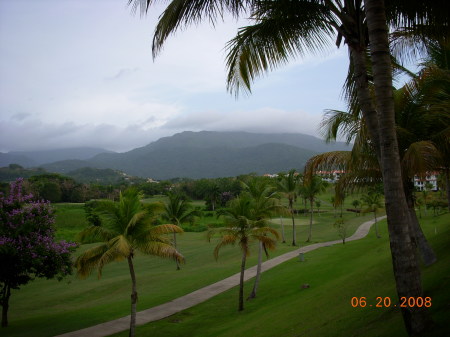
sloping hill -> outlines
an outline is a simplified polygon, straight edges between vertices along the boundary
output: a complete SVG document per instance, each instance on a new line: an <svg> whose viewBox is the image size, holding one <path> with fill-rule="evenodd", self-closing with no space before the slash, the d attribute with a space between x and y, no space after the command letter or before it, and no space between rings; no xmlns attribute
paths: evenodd
<svg viewBox="0 0 450 337"><path fill-rule="evenodd" d="M6 153L0 153L0 166L6 166L13 163L26 167L38 166L47 163L65 160L86 160L100 153L112 152L101 148L87 147L79 147L75 148L68 148L34 151L14 151Z"/></svg>
<svg viewBox="0 0 450 337"><path fill-rule="evenodd" d="M46 170L56 172L67 172L84 167L103 168L109 168L122 171L134 176L147 177L158 179L168 179L178 177L201 178L210 178L239 175L254 172L258 174L275 173L293 168L302 170L307 160L315 154L327 151L349 149L344 143L328 144L318 138L301 134L257 134L242 132L204 132L185 132L169 137L162 138L146 146L123 153L102 153L85 161L66 161L43 165Z"/></svg>

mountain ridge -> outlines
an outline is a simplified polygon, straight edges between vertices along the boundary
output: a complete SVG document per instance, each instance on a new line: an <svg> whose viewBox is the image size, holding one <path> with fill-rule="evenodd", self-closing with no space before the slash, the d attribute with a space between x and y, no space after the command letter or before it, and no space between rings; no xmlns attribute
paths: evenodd
<svg viewBox="0 0 450 337"><path fill-rule="evenodd" d="M87 160L68 160L42 165L46 170L55 172L64 173L84 167L103 169L109 168L122 171L134 176L157 179L167 179L179 177L196 178L214 178L226 176L235 176L252 172L259 174L280 172L294 168L302 170L307 160L312 156L319 153L336 150L348 150L349 146L343 143L329 144L313 136L301 134L261 134L245 132L187 131L168 137L164 137L145 146L122 153L100 153Z"/></svg>

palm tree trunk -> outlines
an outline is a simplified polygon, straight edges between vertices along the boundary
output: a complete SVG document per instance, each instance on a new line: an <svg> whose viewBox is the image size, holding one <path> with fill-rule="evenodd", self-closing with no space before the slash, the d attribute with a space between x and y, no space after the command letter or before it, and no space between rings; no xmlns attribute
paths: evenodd
<svg viewBox="0 0 450 337"><path fill-rule="evenodd" d="M290 200L289 203L291 215L292 221L293 241L292 244L294 246L296 246L296 234L295 225L294 212L293 207L292 200Z"/></svg>
<svg viewBox="0 0 450 337"><path fill-rule="evenodd" d="M309 231L309 235L307 240L306 241L306 242L310 242L311 240L312 234L312 230L313 214L313 202L311 198L310 200L310 218Z"/></svg>
<svg viewBox="0 0 450 337"><path fill-rule="evenodd" d="M305 197L304 202L304 210L305 218L307 216L306 212L307 206L307 200Z"/></svg>
<svg viewBox="0 0 450 337"><path fill-rule="evenodd" d="M177 249L177 243L176 234L174 231L173 236L174 248ZM180 264L177 258L176 260L176 270L180 270Z"/></svg>
<svg viewBox="0 0 450 337"><path fill-rule="evenodd" d="M375 209L374 213L375 229L377 238L381 238L381 236L379 234L377 220L376 211Z"/></svg>
<svg viewBox="0 0 450 337"><path fill-rule="evenodd" d="M135 335L136 313L136 306L138 295L137 297L136 284L136 280L134 268L131 255L128 258L128 262L132 283L131 304L130 328L129 333L129 337L134 337Z"/></svg>
<svg viewBox="0 0 450 337"><path fill-rule="evenodd" d="M256 295L260 280L261 276L262 263L263 245L263 243L259 241L258 258L257 271L253 288L251 293L248 297L247 300L249 300L257 297L256 296Z"/></svg>
<svg viewBox="0 0 450 337"><path fill-rule="evenodd" d="M447 195L448 209L450 212L450 169L448 168L447 167L445 171L446 185L446 191Z"/></svg>
<svg viewBox="0 0 450 337"><path fill-rule="evenodd" d="M241 264L240 276L239 295L239 304L238 311L243 311L244 309L244 278L245 268L247 251L246 253L245 249L243 252Z"/></svg>
<svg viewBox="0 0 450 337"><path fill-rule="evenodd" d="M9 284L5 284L2 290L2 304L1 302L2 308L2 319L1 326L3 327L7 327L8 325L8 318L9 300L11 293Z"/></svg>
<svg viewBox="0 0 450 337"><path fill-rule="evenodd" d="M383 0L364 0L371 50L379 126L379 130L381 154L381 165L384 184L385 199L390 239L391 252L398 297L423 297L420 271L415 257L408 226L409 218L409 213L402 182L400 162L396 135L392 86L392 76L388 36L388 30ZM430 326L432 320L426 308L409 307L401 308L406 329L409 335L416 336L422 335Z"/></svg>
<svg viewBox="0 0 450 337"><path fill-rule="evenodd" d="M282 233L282 243L286 243L285 236L284 225L283 223L282 216L280 216L280 220Z"/></svg>
<svg viewBox="0 0 450 337"><path fill-rule="evenodd" d="M408 205L411 220L410 225L410 233L414 244L418 248L423 260L423 263L428 266L432 264L438 260L432 248L428 242L422 230L414 208L413 191L414 187L412 183L404 182L405 186L405 193Z"/></svg>
<svg viewBox="0 0 450 337"><path fill-rule="evenodd" d="M350 54L353 61L354 69L354 78L357 88L357 96L358 100L364 120L367 126L369 137L372 142L378 161L381 162L380 142L379 142L377 113L372 100L372 96L370 92L368 84L367 69L365 49L365 46L361 46L349 45Z"/></svg>

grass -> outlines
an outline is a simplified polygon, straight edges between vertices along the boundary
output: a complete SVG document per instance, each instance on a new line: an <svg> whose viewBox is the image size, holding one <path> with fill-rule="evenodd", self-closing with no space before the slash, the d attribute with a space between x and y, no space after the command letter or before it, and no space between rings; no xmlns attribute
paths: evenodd
<svg viewBox="0 0 450 337"><path fill-rule="evenodd" d="M294 259L264 273L257 299L247 302L245 312L237 312L237 288L232 289L192 308L162 320L137 327L137 335L166 337L183 336L221 337L274 336L296 337L301 336L316 337L323 336L363 336L367 337L384 336L407 337L399 308L393 306L397 305L394 279L392 271L386 221L380 227L382 238L376 240L373 230L368 237L362 240L321 249L308 253L305 263ZM447 248L450 231L450 213L437 218L427 218L423 224L439 257L439 261L432 266L422 270L425 295L432 298L431 312L436 323L436 329L429 332L428 336L448 336L450 332L448 325L450 294L447 290L450 282L450 253ZM368 306L354 308L350 303L352 297L367 297ZM376 297L388 297L392 300L392 307L376 308ZM434 235L434 225L439 226L440 234ZM247 282L245 292L250 292L251 282ZM301 285L307 283L311 286L307 289L302 289ZM113 336L126 336L128 331Z"/></svg>
<svg viewBox="0 0 450 337"><path fill-rule="evenodd" d="M34 336L50 336L82 328L129 314L129 305L130 281L127 263L118 262L106 266L101 281L94 275L83 281L72 276L61 282L39 279L32 282L18 290L13 291L10 303L10 326L8 330L8 336L28 336L31 329ZM171 300L238 272L240 264L240 254L237 247L226 247L221 250L219 261L215 261L212 254L215 244L215 239L210 244L205 237L205 233L185 233L178 237L179 250L184 254L187 263L183 266L181 271L176 271L174 262L146 256L136 256L136 267L139 297L138 310L142 310ZM75 214L81 215L82 205L58 205L57 221L59 226L67 224L71 232L79 223L60 218L68 216L76 218ZM336 230L331 226L323 224L315 226L313 234L327 241L338 239ZM296 249L288 244L279 243L278 248L271 253L271 257ZM249 258L248 266L256 264L256 251ZM350 215L356 226L364 219ZM286 228L286 238L292 237L290 228ZM299 240L303 246L305 238L298 236ZM93 245L80 246L80 251Z"/></svg>
<svg viewBox="0 0 450 337"><path fill-rule="evenodd" d="M53 204L55 209L56 219L55 225L57 230L56 233L56 237L58 240L63 239L70 241L75 241L76 235L88 225L85 216L84 203L61 203L57 204Z"/></svg>
<svg viewBox="0 0 450 337"><path fill-rule="evenodd" d="M138 328L138 335L176 336L333 336L334 330L336 336L389 336L392 332L396 336L404 336L401 318L398 312L392 309L351 308L349 300L354 296L365 296L369 298L389 296L393 299L395 293L385 224L380 226L382 238L377 240L373 231L364 240L321 249L307 254L305 263L294 259L263 274L258 298L246 304L246 311L237 313L237 290L233 289L193 308L158 322L154 322ZM129 314L129 297L131 285L126 262L109 264L104 270L102 279L98 280L94 275L83 281L72 276L61 282L50 280L37 280L12 293L10 304L10 326L7 331L9 336L29 336L32 330L34 336L53 336L124 316ZM205 239L205 233L183 233L178 240L180 251L185 255L187 262L180 271L176 271L174 262L150 257L136 256L136 267L139 297L138 310L142 310L171 300L231 275L239 271L240 254L237 247L226 247L221 250L219 262L214 261L212 254L215 242L208 243ZM444 322L449 313L447 289L449 280L441 275L449 275L449 255L447 251L450 218L449 213L435 218L430 214L422 220L425 232L432 239L440 259L438 263L424 270L425 289L434 296L432 309L438 322ZM77 226L85 227L75 220L83 214L81 205L57 205L58 236L67 227L66 235L71 235ZM336 231L331 224L335 221L332 213L325 213L315 217L313 228L313 242L339 239ZM361 217L344 211L344 219L349 225L348 235L352 234L358 225L373 216L369 215ZM303 245L306 238L308 226L297 226L297 241ZM292 250L292 245L280 243L271 256L275 256ZM291 227L287 221L285 228L288 244L292 236ZM249 258L249 266L256 264L256 253ZM312 288L300 290L302 283L309 283ZM250 291L251 282L246 283L246 294ZM308 219L301 215L297 217L302 223ZM93 245L84 245L79 250L86 249Z"/></svg>

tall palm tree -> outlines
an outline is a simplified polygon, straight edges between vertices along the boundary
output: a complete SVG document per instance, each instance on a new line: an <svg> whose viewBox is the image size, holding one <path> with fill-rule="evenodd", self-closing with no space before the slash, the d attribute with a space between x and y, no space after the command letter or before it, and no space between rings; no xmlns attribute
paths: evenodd
<svg viewBox="0 0 450 337"><path fill-rule="evenodd" d="M316 196L321 193L324 192L328 184L319 176L313 176L309 178L304 178L303 185L299 187L302 189L302 194L309 200L310 204L310 218L309 233L306 242L311 242L312 232L313 215L314 211L313 207Z"/></svg>
<svg viewBox="0 0 450 337"><path fill-rule="evenodd" d="M427 59L418 75L414 75L410 82L394 92L394 103L396 114L396 129L401 160L404 191L409 209L410 219L409 223L412 240L419 248L425 263L428 265L437 260L422 231L414 209L414 188L412 184L412 180L416 174L425 175L429 171L447 167L444 158L448 158L446 149L450 148L450 127L450 117L447 112L448 104L445 98L450 95L445 93L450 86L450 75L444 55L449 54L449 45L445 42L448 38L442 42L428 39L424 45L424 50L429 50ZM328 139L335 139L339 128L344 132L348 140L355 139L355 145L362 141L365 143L367 138L363 135L365 126L357 115L358 111L348 113L346 112L329 110L321 126L325 128L324 133ZM359 163L346 168L354 172L367 165ZM370 176L373 181L381 178L381 174L377 177L366 173L360 176L366 179ZM337 155L324 155L324 157L337 158ZM352 158L357 151L353 151ZM402 35L397 34L397 39Z"/></svg>
<svg viewBox="0 0 450 337"><path fill-rule="evenodd" d="M172 224L152 226L150 214L144 208L140 201L140 195L136 189L130 189L120 194L118 203L111 201L100 202L99 209L105 220L98 226L91 226L82 231L79 236L81 242L102 241L101 245L91 248L82 253L75 261L78 276L85 279L94 269L98 269L98 277L101 278L103 266L111 262L116 261L127 260L132 283L131 304L131 314L129 336L131 337L135 335L137 293L135 272L133 263L133 259L138 251L145 254L174 259L178 261L184 261L183 257L170 243L165 234L182 232L181 228Z"/></svg>
<svg viewBox="0 0 450 337"><path fill-rule="evenodd" d="M210 240L216 234L220 234L219 242L214 250L214 257L218 259L220 249L224 246L238 244L240 248L242 256L241 260L238 310L241 311L244 309L244 277L246 260L250 253L250 246L253 241L261 241L266 249L274 249L278 235L277 231L269 227L264 226L264 220L255 220L255 209L252 200L249 195L244 194L230 201L228 209L219 211L220 215L225 217L226 227L218 230L218 232L212 230L207 233ZM271 238L269 235L273 235L276 239Z"/></svg>
<svg viewBox="0 0 450 337"><path fill-rule="evenodd" d="M254 177L246 183L243 183L243 190L252 200L253 216L253 220L257 221L258 226L267 226L266 221L276 214L287 214L286 208L279 203L279 196L275 187L271 185L268 181L263 178L258 177ZM267 255L267 249L265 246L263 241L258 241L258 257L257 272L255 278L254 285L250 294L247 299L252 299L256 297L257 291L261 276L263 250Z"/></svg>
<svg viewBox="0 0 450 337"><path fill-rule="evenodd" d="M301 180L301 176L295 169L291 169L287 174L279 174L278 176L279 180L277 182L277 190L283 194L288 200L288 206L292 221L292 226L293 238L292 245L296 247L296 234L294 212L294 202L297 196L298 190L299 185Z"/></svg>
<svg viewBox="0 0 450 337"><path fill-rule="evenodd" d="M423 296L420 274L414 254L413 245L409 231L409 226L404 226L410 221L410 213L405 194L401 173L401 167L396 134L394 104L392 88L391 61L389 45L389 34L388 19L402 25L415 24L421 19L430 24L434 18L439 23L445 22L448 30L449 19L448 12L448 3L442 3L443 7L435 6L441 1L429 2L423 6L412 6L402 1L389 1L395 9L408 8L402 14L401 9L391 17L385 15L392 13L386 8L383 0L364 0L364 8L366 16L370 46L379 128L381 155L380 165L382 170L385 192L386 208L394 273L399 297L406 296L418 297ZM428 312L423 308L402 308L403 319L408 333L412 335L419 335L426 331L431 325L431 319ZM443 17L440 13L445 7L447 10Z"/></svg>
<svg viewBox="0 0 450 337"><path fill-rule="evenodd" d="M177 226L181 227L182 224L191 220L195 216L200 215L198 210L194 209L190 201L178 193L168 193L168 200L162 203L163 209L161 216L164 220L169 222ZM176 250L177 248L177 241L176 232L173 232L173 243ZM180 262L176 259L176 269L180 271Z"/></svg>

